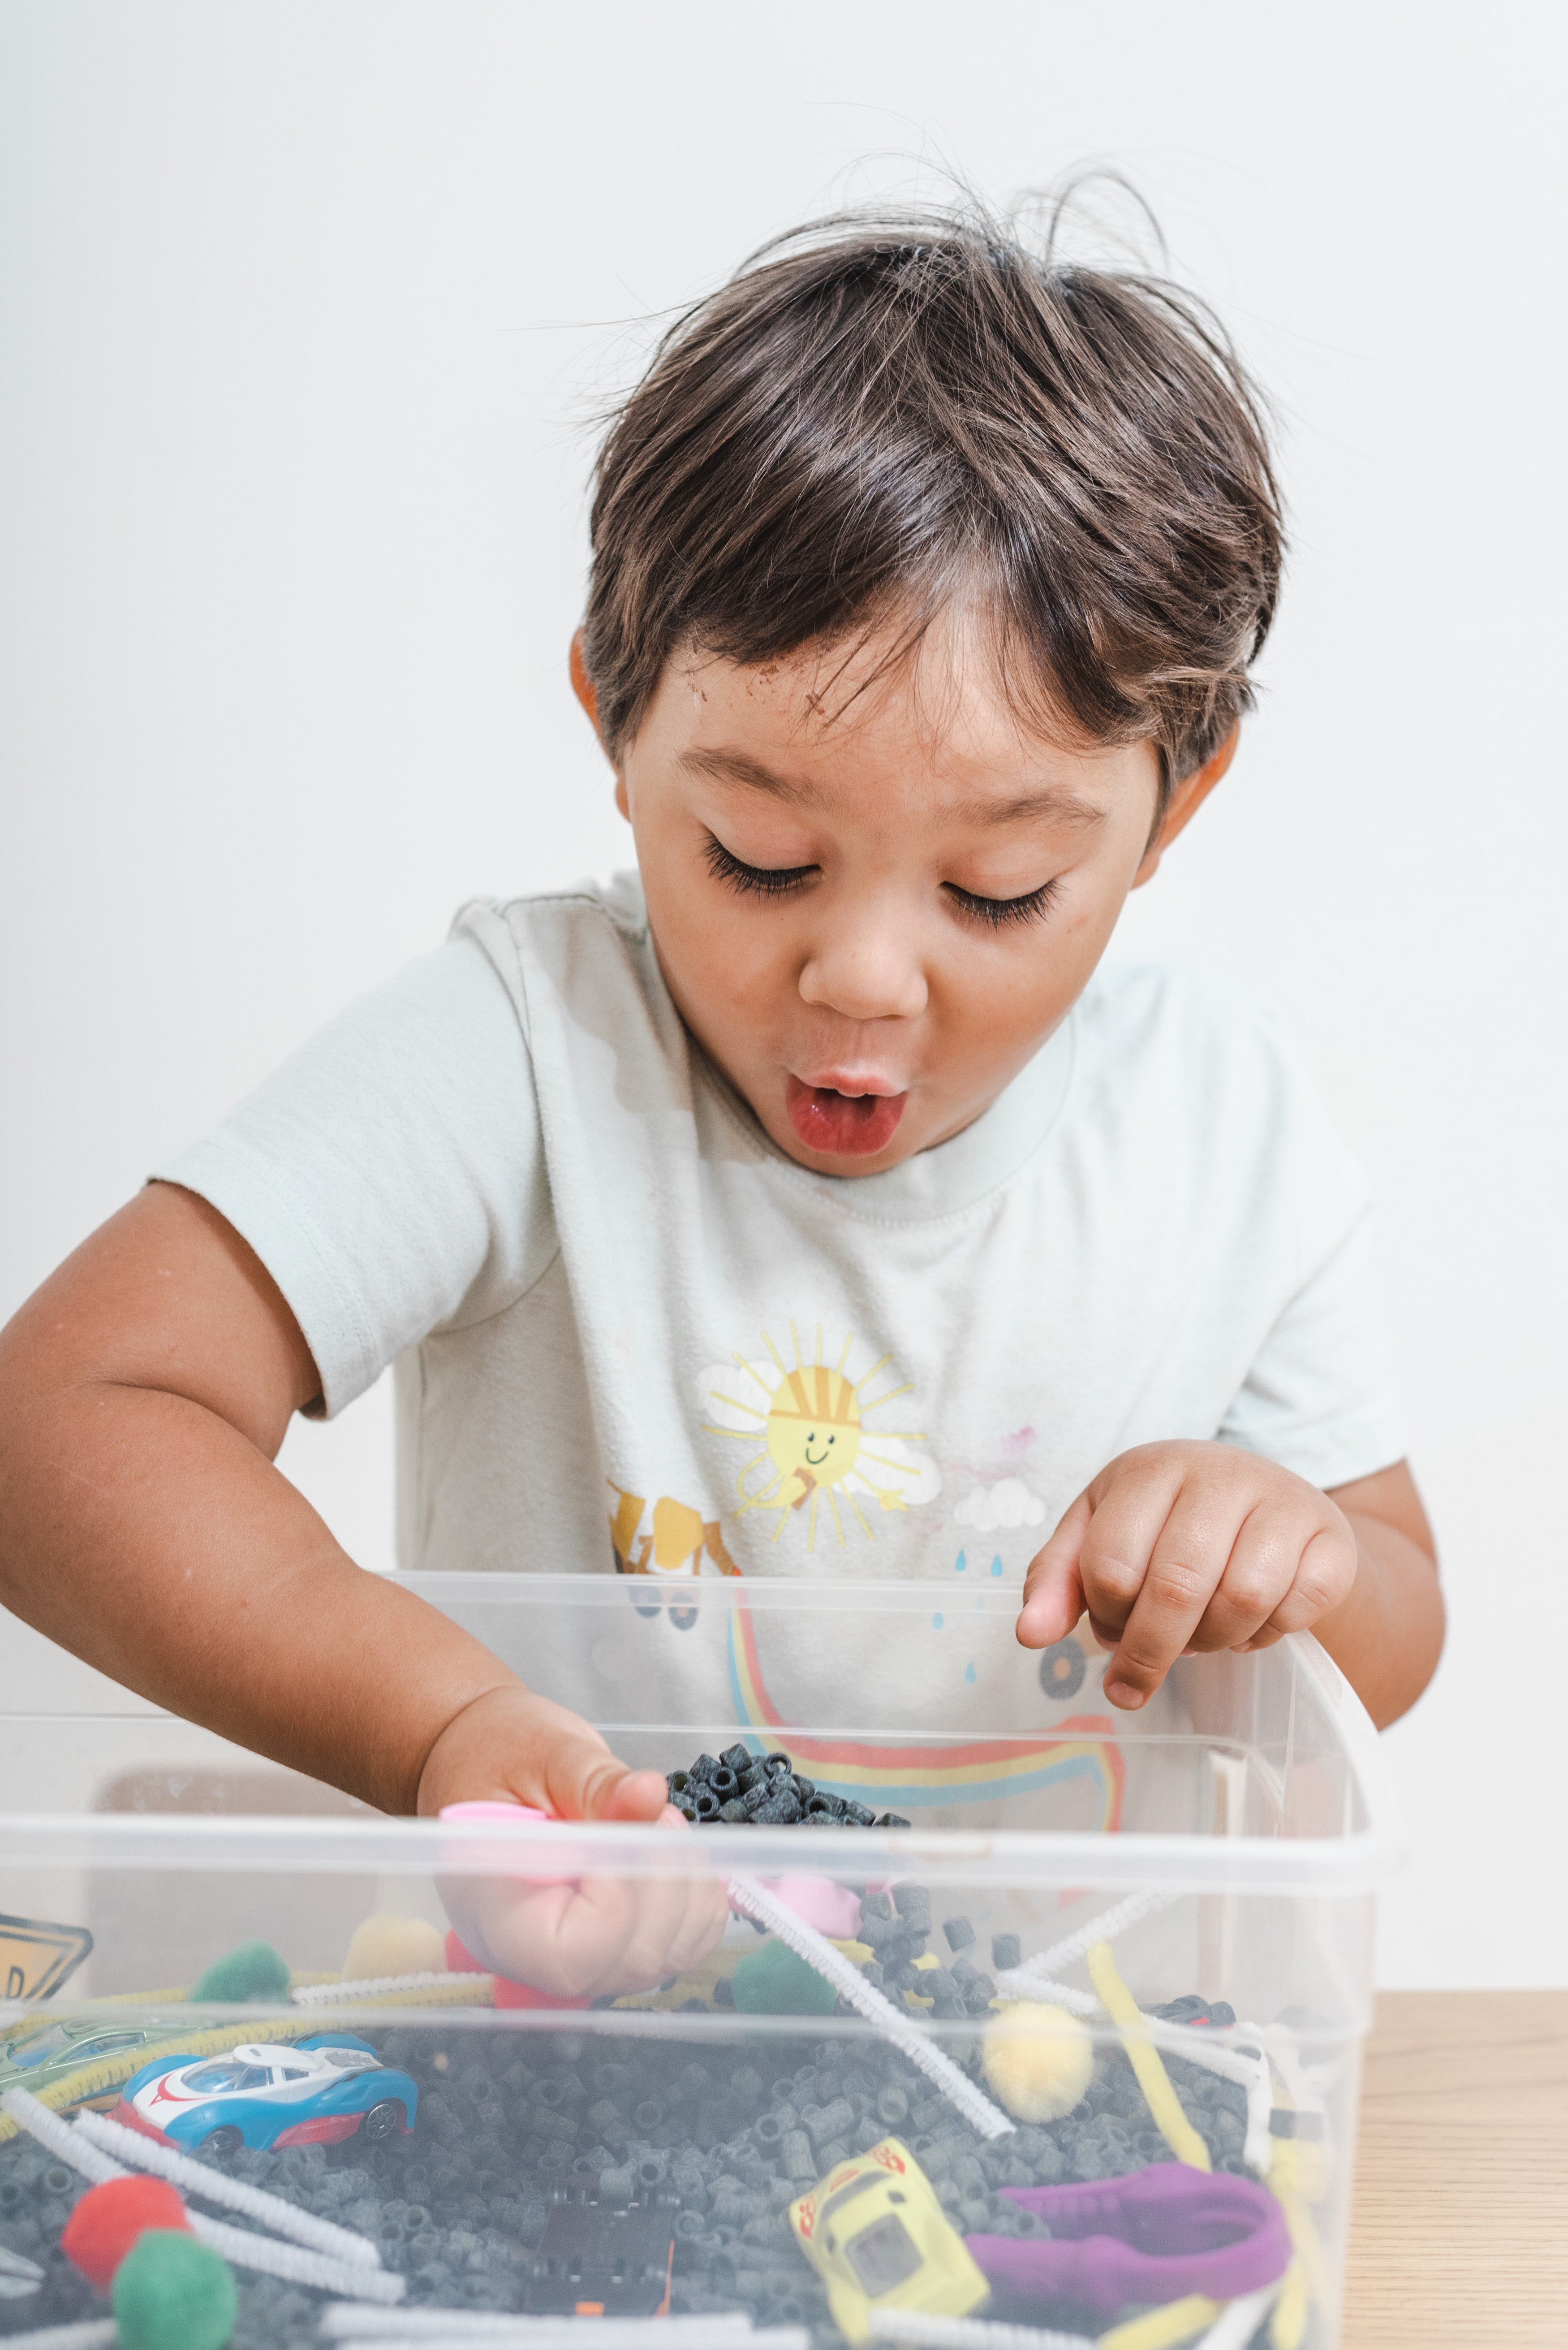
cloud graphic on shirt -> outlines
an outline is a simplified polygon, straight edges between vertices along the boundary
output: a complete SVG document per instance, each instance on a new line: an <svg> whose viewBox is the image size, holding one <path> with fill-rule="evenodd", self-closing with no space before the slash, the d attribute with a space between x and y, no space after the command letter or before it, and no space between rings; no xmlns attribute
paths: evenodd
<svg viewBox="0 0 1568 2350"><path fill-rule="evenodd" d="M1045 1503L1021 1481L1010 1478L973 1488L959 1503L954 1513L954 1523L986 1534L999 1530L1039 1525L1045 1517Z"/></svg>
<svg viewBox="0 0 1568 2350"><path fill-rule="evenodd" d="M919 1507L935 1498L941 1489L940 1471L933 1459L901 1439L882 1438L875 1440L879 1483L871 1482L855 1471L845 1481L846 1491L875 1496L885 1491L895 1491L903 1507ZM894 1487L888 1484L889 1473L898 1481Z"/></svg>
<svg viewBox="0 0 1568 2350"><path fill-rule="evenodd" d="M693 1382L697 1405L726 1432L747 1434L756 1430L759 1416L759 1397L764 1412L778 1380L778 1372L768 1360L747 1361L742 1359L711 1365L699 1373Z"/></svg>

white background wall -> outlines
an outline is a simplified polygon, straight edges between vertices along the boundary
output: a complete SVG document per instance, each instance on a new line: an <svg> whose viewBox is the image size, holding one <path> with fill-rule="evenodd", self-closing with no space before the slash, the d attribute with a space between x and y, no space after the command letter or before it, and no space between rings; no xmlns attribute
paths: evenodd
<svg viewBox="0 0 1568 2350"><path fill-rule="evenodd" d="M1286 1012L1376 1182L1417 1468L1442 1537L1453 1633L1434 1691L1388 1743L1410 1809L1415 1866L1385 1906L1382 1980L1405 1984L1568 1982L1559 1685L1568 1648L1562 875L1563 389L1559 16L1517 0L1323 0L1311 9L1195 0L1004 0L527 5L476 0L26 0L0 7L0 1311L336 1004L438 937L465 895L556 883L625 857L604 774L566 688L564 653L582 591L587 410L627 375L653 315L710 286L765 234L835 200L911 184L948 158L995 197L1092 156L1130 171L1161 213L1178 269L1218 303L1282 404L1295 553L1260 716L1231 780L1126 921L1126 944L1232 971ZM386 1383L334 1427L292 1434L284 1461L367 1564L390 1558Z"/></svg>

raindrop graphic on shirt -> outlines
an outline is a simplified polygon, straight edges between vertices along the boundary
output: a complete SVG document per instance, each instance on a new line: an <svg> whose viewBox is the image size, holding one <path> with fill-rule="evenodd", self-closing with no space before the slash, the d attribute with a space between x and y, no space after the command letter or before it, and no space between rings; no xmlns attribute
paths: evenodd
<svg viewBox="0 0 1568 2350"><path fill-rule="evenodd" d="M696 1383L704 1432L748 1441L754 1449L736 1477L741 1516L753 1511L776 1512L775 1542L792 1519L804 1512L807 1551L814 1551L823 1498L840 1545L846 1542L846 1513L870 1540L875 1531L863 1503L882 1513L900 1513L932 1500L940 1489L940 1474L929 1455L912 1449L925 1442L923 1430L878 1423L875 1416L909 1391L885 1354L858 1373L853 1365L854 1336L846 1336L835 1365L825 1360L822 1325L817 1326L812 1359L805 1356L795 1324L789 1325L794 1364L787 1364L769 1336L763 1335L768 1360L753 1362L739 1355L701 1373Z"/></svg>
<svg viewBox="0 0 1568 2350"><path fill-rule="evenodd" d="M991 1573L993 1577L1001 1577L1003 1572L1002 1561L1000 1555L993 1555L991 1565Z"/></svg>
<svg viewBox="0 0 1568 2350"><path fill-rule="evenodd" d="M976 1668L974 1662L971 1660L967 1664L963 1678L966 1684L972 1685L976 1679Z"/></svg>
<svg viewBox="0 0 1568 2350"><path fill-rule="evenodd" d="M955 1562L955 1572L961 1574L967 1571L967 1555L965 1552L961 1551Z"/></svg>

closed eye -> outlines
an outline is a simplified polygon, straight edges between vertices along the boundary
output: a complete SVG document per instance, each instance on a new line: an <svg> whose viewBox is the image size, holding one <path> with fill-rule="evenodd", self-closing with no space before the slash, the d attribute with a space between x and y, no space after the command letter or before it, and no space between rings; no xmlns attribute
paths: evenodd
<svg viewBox="0 0 1568 2350"><path fill-rule="evenodd" d="M716 837L711 837L704 856L712 876L742 894L765 897L788 895L798 889L819 869L814 865L779 868L763 868L748 865L730 852Z"/></svg>
<svg viewBox="0 0 1568 2350"><path fill-rule="evenodd" d="M950 883L941 885L949 899L966 917L994 930L1037 920L1048 912L1061 884L1054 878L1033 890L1013 898L1001 899L981 896Z"/></svg>

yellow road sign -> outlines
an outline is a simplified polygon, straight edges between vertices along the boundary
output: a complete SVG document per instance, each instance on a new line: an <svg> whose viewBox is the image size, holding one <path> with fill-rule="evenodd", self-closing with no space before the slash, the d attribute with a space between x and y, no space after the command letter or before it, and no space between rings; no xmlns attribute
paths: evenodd
<svg viewBox="0 0 1568 2350"><path fill-rule="evenodd" d="M34 2002L47 1998L64 1982L92 1950L93 1939L88 1929L0 1914L0 2000Z"/></svg>

